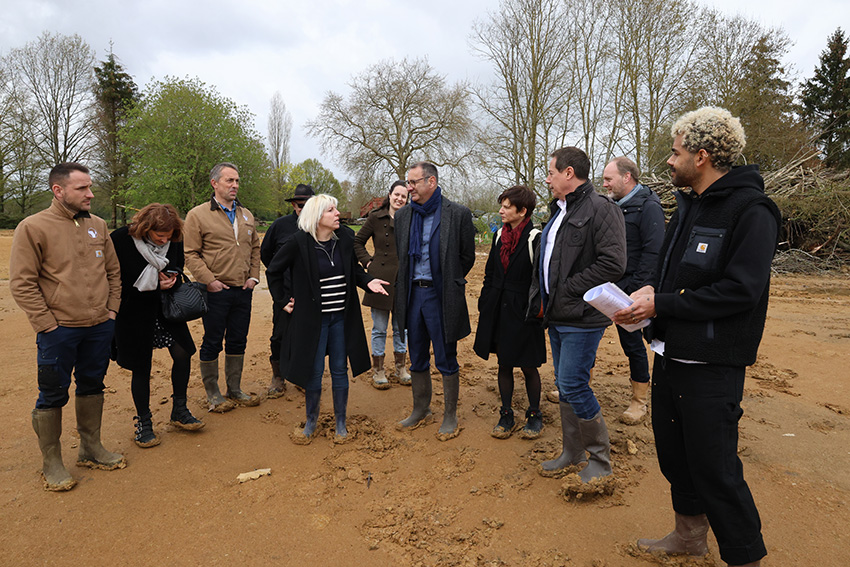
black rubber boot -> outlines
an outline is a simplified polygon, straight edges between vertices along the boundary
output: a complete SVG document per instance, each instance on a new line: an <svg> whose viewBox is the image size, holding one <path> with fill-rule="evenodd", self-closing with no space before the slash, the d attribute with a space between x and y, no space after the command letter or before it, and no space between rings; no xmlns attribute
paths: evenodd
<svg viewBox="0 0 850 567"><path fill-rule="evenodd" d="M173 405L170 418L170 424L186 431L195 431L203 428L205 424L200 420L193 416L187 406L187 399L184 397L173 397Z"/></svg>
<svg viewBox="0 0 850 567"><path fill-rule="evenodd" d="M102 393L88 396L76 396L75 400L77 423L77 427L80 437L80 442L77 466L107 470L114 470L126 467L126 461L123 455L106 451L101 442L101 429L104 397Z"/></svg>
<svg viewBox="0 0 850 567"><path fill-rule="evenodd" d="M584 447L581 442L578 419L569 403L560 402L559 406L562 430L562 453L557 459L542 462L539 472L543 476L556 476L566 472L569 467L579 466L586 462Z"/></svg>
<svg viewBox="0 0 850 567"><path fill-rule="evenodd" d="M276 399L285 395L286 388L286 384L281 375L280 366L280 361L278 360L269 359L270 364L272 371L272 378L270 386L268 389L266 397L269 399Z"/></svg>
<svg viewBox="0 0 850 567"><path fill-rule="evenodd" d="M343 442L348 439L347 420L347 408L349 388L332 389L332 395L335 419L335 431L334 442Z"/></svg>
<svg viewBox="0 0 850 567"><path fill-rule="evenodd" d="M432 394L432 387L430 373L428 370L421 372L411 372L411 385L413 397L413 410L409 417L399 422L396 427L400 430L412 430L429 422L432 416L430 405Z"/></svg>
<svg viewBox="0 0 850 567"><path fill-rule="evenodd" d="M43 459L43 474L45 490L58 492L70 490L75 486L76 482L65 467L62 458L61 452L62 408L50 408L46 409L32 409L32 426L37 435L39 445Z"/></svg>
<svg viewBox="0 0 850 567"><path fill-rule="evenodd" d="M306 416L305 425L302 431L294 435L292 439L294 443L305 445L311 443L317 432L317 428L321 395L321 388L314 390L305 390L305 406Z"/></svg>
<svg viewBox="0 0 850 567"><path fill-rule="evenodd" d="M134 416L135 427L136 431L134 439L135 444L142 448L148 448L156 446L160 444L161 440L154 432L152 422L152 413L149 411L141 416Z"/></svg>
<svg viewBox="0 0 850 567"><path fill-rule="evenodd" d="M526 439L537 439L541 434L543 426L542 417L540 410L535 408L529 408L526 412L526 423L521 432L520 433L520 437Z"/></svg>
<svg viewBox="0 0 850 567"><path fill-rule="evenodd" d="M491 436L498 439L506 439L510 437L516 426L514 414L511 408L501 407L499 411L500 415L500 419L498 423L491 432Z"/></svg>

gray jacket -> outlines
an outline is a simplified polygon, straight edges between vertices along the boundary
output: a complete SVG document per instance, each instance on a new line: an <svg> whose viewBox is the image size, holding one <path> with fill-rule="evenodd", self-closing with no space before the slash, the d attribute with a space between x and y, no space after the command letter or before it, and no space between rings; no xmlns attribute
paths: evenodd
<svg viewBox="0 0 850 567"><path fill-rule="evenodd" d="M441 293L442 323L446 342L457 341L470 334L471 330L465 294L466 276L474 264L475 258L474 229L471 213L467 208L451 201L443 195L441 206L441 217L438 229L441 281L435 284ZM407 312L412 272L408 256L412 210L411 205L406 205L395 213L395 234L398 257L398 271L396 282L394 316L397 317L401 328L407 328Z"/></svg>

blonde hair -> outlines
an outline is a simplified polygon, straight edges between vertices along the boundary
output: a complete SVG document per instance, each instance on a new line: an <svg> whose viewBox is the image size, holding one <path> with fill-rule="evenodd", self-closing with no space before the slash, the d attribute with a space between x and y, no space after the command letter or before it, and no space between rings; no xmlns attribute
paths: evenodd
<svg viewBox="0 0 850 567"><path fill-rule="evenodd" d="M309 198L304 205L298 217L297 224L298 228L308 233L318 242L317 231L319 222L322 216L331 206L338 207L338 200L333 196L326 194L318 194ZM336 235L332 233L332 238L336 238Z"/></svg>
<svg viewBox="0 0 850 567"><path fill-rule="evenodd" d="M672 137L682 136L682 146L690 152L695 153L702 149L707 152L714 167L721 170L728 170L741 154L746 144L746 137L739 119L733 116L728 110L717 107L703 107L696 110L686 113L677 120L671 128Z"/></svg>

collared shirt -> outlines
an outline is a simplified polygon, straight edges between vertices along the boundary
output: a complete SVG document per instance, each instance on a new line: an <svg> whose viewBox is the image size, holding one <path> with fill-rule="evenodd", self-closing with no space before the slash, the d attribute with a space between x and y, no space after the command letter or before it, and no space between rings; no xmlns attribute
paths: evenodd
<svg viewBox="0 0 850 567"><path fill-rule="evenodd" d="M559 214L550 221L551 225L547 233L543 261L543 273L545 290L548 295L550 291L549 280L549 268L556 237L565 216L566 210L566 204L565 200L557 200L556 203L560 210Z"/></svg>
<svg viewBox="0 0 850 567"><path fill-rule="evenodd" d="M636 184L634 188L626 195L620 200L615 200L616 203L621 207L639 191L643 186L640 184Z"/></svg>
<svg viewBox="0 0 850 567"><path fill-rule="evenodd" d="M423 230L421 250L421 256L420 260L414 263L413 272L413 280L433 280L430 262L430 242L434 220L436 215L436 211L424 217L423 222Z"/></svg>

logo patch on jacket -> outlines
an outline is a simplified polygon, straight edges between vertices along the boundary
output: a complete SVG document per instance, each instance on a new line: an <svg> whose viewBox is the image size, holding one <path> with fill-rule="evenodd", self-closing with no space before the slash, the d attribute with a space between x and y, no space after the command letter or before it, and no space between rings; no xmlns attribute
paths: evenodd
<svg viewBox="0 0 850 567"><path fill-rule="evenodd" d="M703 242L699 242L701 243L698 243L696 248L696 252L701 253L706 253L708 248L708 243Z"/></svg>
<svg viewBox="0 0 850 567"><path fill-rule="evenodd" d="M95 252L95 256L98 258L102 258L103 256L103 251L101 250L96 250Z"/></svg>
<svg viewBox="0 0 850 567"><path fill-rule="evenodd" d="M89 228L87 232L92 239L97 238L97 233L96 229L92 228Z"/></svg>

